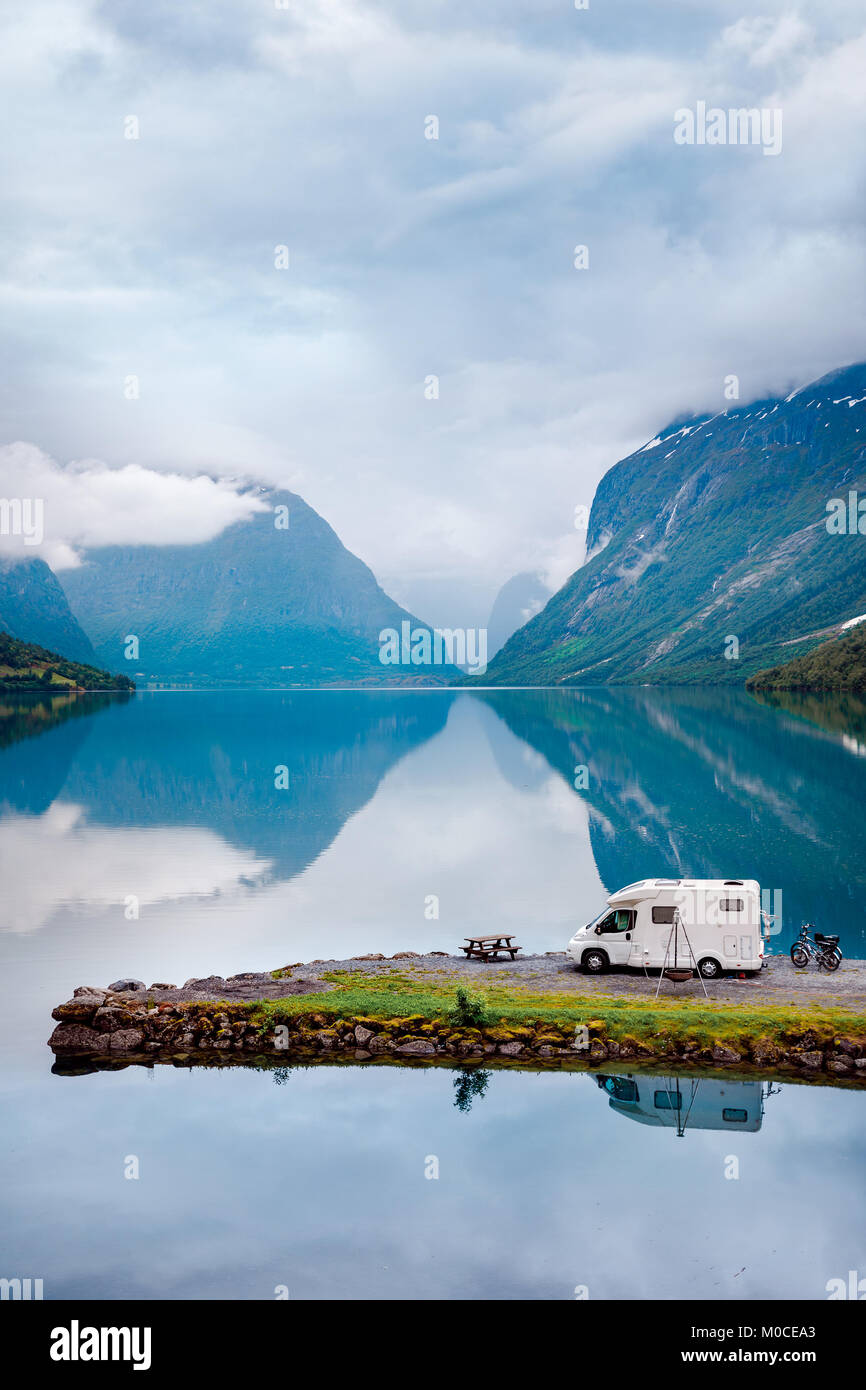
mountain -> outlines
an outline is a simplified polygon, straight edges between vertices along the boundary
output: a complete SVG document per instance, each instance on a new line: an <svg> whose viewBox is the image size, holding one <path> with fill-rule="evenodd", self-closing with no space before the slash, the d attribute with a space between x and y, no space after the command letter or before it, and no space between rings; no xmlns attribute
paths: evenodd
<svg viewBox="0 0 866 1390"><path fill-rule="evenodd" d="M536 572L521 572L511 577L500 589L493 603L487 625L488 637L488 653L490 658L498 652L512 634L543 608L550 595L550 590L544 583L540 574Z"/></svg>
<svg viewBox="0 0 866 1390"><path fill-rule="evenodd" d="M0 691L48 690L62 692L72 690L132 690L135 685L125 676L113 676L107 671L98 670L91 666L66 660L63 656L34 644L23 642L0 631Z"/></svg>
<svg viewBox="0 0 866 1390"><path fill-rule="evenodd" d="M853 617L866 612L866 536L857 532L859 498L866 514L866 363L837 371L790 395L675 424L613 468L602 478L590 514L586 563L502 649L483 678L469 678L484 685L583 685L609 683L741 683L756 671L809 650Z"/></svg>
<svg viewBox="0 0 866 1390"><path fill-rule="evenodd" d="M92 645L71 611L64 590L51 569L41 558L29 558L25 560L0 560L0 629L21 640L36 643L53 653L58 653L69 660L90 664L96 660Z"/></svg>
<svg viewBox="0 0 866 1390"><path fill-rule="evenodd" d="M374 685L443 684L460 673L445 665L383 665L379 659L379 632L409 622L413 628L431 631L384 593L369 568L342 545L332 528L298 496L289 492L254 488L266 510L233 525L209 542L188 545L107 547L89 552L83 565L63 576L69 597L102 662L127 668L137 679L169 684ZM128 637L138 637L138 658L125 659Z"/></svg>
<svg viewBox="0 0 866 1390"><path fill-rule="evenodd" d="M866 623L861 623L845 634L821 644L805 655L776 667L758 672L747 681L749 689L775 689L825 691L866 691Z"/></svg>

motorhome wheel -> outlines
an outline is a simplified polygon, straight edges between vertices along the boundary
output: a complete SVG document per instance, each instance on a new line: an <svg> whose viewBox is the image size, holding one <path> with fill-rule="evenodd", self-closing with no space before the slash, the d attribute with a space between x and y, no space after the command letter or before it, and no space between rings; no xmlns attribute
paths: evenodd
<svg viewBox="0 0 866 1390"><path fill-rule="evenodd" d="M601 950L590 950L584 953L582 960L583 966L587 973L596 974L604 973L608 969L609 961L605 952Z"/></svg>
<svg viewBox="0 0 866 1390"><path fill-rule="evenodd" d="M722 973L721 968L716 960L710 957L705 957L700 960L698 964L698 969L702 977L706 979L717 979Z"/></svg>

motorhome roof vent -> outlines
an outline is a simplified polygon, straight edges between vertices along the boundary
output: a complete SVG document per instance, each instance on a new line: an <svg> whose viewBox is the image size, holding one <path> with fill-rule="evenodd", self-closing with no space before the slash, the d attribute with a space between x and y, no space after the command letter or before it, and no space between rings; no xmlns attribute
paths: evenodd
<svg viewBox="0 0 866 1390"><path fill-rule="evenodd" d="M679 884L680 880L668 879L656 879L656 886L675 886Z"/></svg>
<svg viewBox="0 0 866 1390"><path fill-rule="evenodd" d="M724 886L743 886L743 881L737 880L727 880L724 882Z"/></svg>

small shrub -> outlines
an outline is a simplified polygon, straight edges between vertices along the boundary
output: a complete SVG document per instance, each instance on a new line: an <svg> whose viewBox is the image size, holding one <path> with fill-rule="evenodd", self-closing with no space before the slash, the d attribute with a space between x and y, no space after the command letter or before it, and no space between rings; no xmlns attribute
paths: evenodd
<svg viewBox="0 0 866 1390"><path fill-rule="evenodd" d="M483 1027L488 1021L487 1011L483 1000L476 996L472 995L463 987L459 986L456 991L456 998L455 1007L449 1012L449 1019L451 1023L459 1027Z"/></svg>

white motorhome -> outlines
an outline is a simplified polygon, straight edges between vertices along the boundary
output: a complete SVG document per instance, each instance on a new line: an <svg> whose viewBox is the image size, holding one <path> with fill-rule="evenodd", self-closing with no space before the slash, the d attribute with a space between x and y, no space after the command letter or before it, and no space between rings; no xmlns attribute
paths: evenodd
<svg viewBox="0 0 866 1390"><path fill-rule="evenodd" d="M758 972L764 963L760 885L754 880L702 880L658 878L639 881L614 893L599 916L576 932L566 948L575 965L594 975L616 966L687 971L694 964L705 979L719 978L725 971Z"/></svg>

